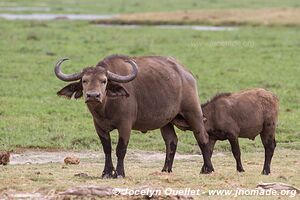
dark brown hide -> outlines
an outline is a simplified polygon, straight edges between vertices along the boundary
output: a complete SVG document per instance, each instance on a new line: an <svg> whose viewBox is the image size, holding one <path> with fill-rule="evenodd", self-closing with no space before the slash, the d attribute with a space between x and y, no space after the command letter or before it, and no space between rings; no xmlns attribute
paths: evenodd
<svg viewBox="0 0 300 200"><path fill-rule="evenodd" d="M7 165L10 161L10 152L0 152L0 165Z"/></svg>
<svg viewBox="0 0 300 200"><path fill-rule="evenodd" d="M203 116L198 96L196 80L186 68L173 58L169 57L154 56L132 57L114 55L107 57L101 61L94 67L83 70L83 76L81 80L83 83L81 90L78 85L71 87L71 91L67 92L65 88L57 94L61 95L72 96L72 92L76 94L83 94L93 118L96 129L102 143L105 154L105 167L103 173L104 178L115 176L125 176L123 163L130 135L132 129L144 132L149 130L160 129L166 145L166 159L163 171L172 172L172 166L177 144L177 137L172 124L172 121L179 116L188 124L194 135L201 149L204 160L204 164L202 168L202 173L209 173L213 171L208 144L209 139L204 127L203 120ZM127 83L120 83L109 80L105 82L107 75L106 71L123 76L130 74L132 70L131 64L124 62L128 60L134 60L138 67L138 73L135 79ZM118 160L115 173L111 157L111 148L110 131L117 129L119 133L119 140L116 153ZM98 101L89 101L88 94L94 97ZM78 88L78 91L74 91L73 88Z"/></svg>
<svg viewBox="0 0 300 200"><path fill-rule="evenodd" d="M228 139L231 145L232 151L237 163L237 170L241 172L244 171L240 158L240 150L238 141L238 137L244 138L248 138L253 140L259 133L265 149L265 162L262 174L270 174L270 165L272 156L276 145L275 140L275 130L277 122L278 110L279 110L277 97L270 92L259 88L257 89L252 89L246 90L236 93L224 93L216 96L208 102L202 105L202 108L204 116L207 120L205 123L205 127L210 137L211 153L212 151L216 140L224 140Z"/></svg>

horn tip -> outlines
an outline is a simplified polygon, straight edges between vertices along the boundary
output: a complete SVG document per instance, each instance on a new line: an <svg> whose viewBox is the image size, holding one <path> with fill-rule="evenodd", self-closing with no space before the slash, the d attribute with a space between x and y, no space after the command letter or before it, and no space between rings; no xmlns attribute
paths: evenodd
<svg viewBox="0 0 300 200"><path fill-rule="evenodd" d="M67 58L62 58L57 61L57 64L61 64L63 62L67 60L71 60L70 59L66 57Z"/></svg>

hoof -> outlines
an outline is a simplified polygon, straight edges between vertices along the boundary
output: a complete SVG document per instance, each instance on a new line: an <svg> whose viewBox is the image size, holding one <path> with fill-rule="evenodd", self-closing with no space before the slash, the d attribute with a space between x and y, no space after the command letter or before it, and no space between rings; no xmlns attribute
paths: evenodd
<svg viewBox="0 0 300 200"><path fill-rule="evenodd" d="M203 166L200 173L203 174L209 174L213 172L214 170L214 168L212 167Z"/></svg>
<svg viewBox="0 0 300 200"><path fill-rule="evenodd" d="M270 174L270 170L265 170L265 168L262 172L262 175L269 175Z"/></svg>
<svg viewBox="0 0 300 200"><path fill-rule="evenodd" d="M172 173L172 169L168 169L168 170L164 168L161 170L161 172Z"/></svg>
<svg viewBox="0 0 300 200"><path fill-rule="evenodd" d="M111 173L104 173L103 171L101 178L104 179L109 179L113 178L113 174Z"/></svg>
<svg viewBox="0 0 300 200"><path fill-rule="evenodd" d="M122 179L126 177L122 175L121 175L119 175L115 178L118 179Z"/></svg>
<svg viewBox="0 0 300 200"><path fill-rule="evenodd" d="M116 171L113 177L114 179L118 179L125 178L125 173L122 173L118 174L117 171Z"/></svg>
<svg viewBox="0 0 300 200"><path fill-rule="evenodd" d="M115 175L114 174L113 179L121 179L125 178L125 175Z"/></svg>
<svg viewBox="0 0 300 200"><path fill-rule="evenodd" d="M237 171L241 173L246 171L242 168L241 169L237 169Z"/></svg>

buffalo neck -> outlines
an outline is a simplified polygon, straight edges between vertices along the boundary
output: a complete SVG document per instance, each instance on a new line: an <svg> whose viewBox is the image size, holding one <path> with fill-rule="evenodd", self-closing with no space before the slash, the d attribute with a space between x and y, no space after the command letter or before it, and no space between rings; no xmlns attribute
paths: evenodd
<svg viewBox="0 0 300 200"><path fill-rule="evenodd" d="M106 99L104 99L102 103L98 102L100 103L87 103L87 106L89 110L93 116L102 118L106 118L105 108L106 103Z"/></svg>

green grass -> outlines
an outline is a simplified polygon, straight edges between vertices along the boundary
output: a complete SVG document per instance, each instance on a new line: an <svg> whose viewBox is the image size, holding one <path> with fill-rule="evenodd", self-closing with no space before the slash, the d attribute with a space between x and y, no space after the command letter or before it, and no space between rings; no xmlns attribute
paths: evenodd
<svg viewBox="0 0 300 200"><path fill-rule="evenodd" d="M240 27L237 31L225 32L204 32L189 30L171 30L146 27L135 29L101 28L86 22L61 21L41 22L19 21L0 21L0 92L0 149L14 149L18 147L54 148L73 149L97 149L102 148L93 127L92 118L82 100L70 101L56 96L56 92L66 84L55 77L53 70L55 62L62 57L68 57L72 60L64 66L64 71L69 72L77 71L84 67L95 64L104 57L111 54L144 55L170 55L176 57L192 71L198 78L199 95L202 103L219 92L231 91L232 92L247 88L262 87L274 92L280 99L280 112L277 133L278 146L295 149L300 149L300 89L299 74L300 28L294 27ZM164 150L164 145L159 131L152 131L145 134L133 131L129 147L133 149L156 150ZM177 131L179 138L178 152L195 152L199 151L192 133ZM258 136L255 142L241 139L241 148L245 151L256 151L257 146L262 150L262 145ZM229 149L228 142L220 142L216 145L217 150ZM113 132L113 143L116 143L117 133Z"/></svg>
<svg viewBox="0 0 300 200"><path fill-rule="evenodd" d="M8 1L0 2L0 8L5 7L4 8L17 6L24 7L34 7L51 8L51 11L33 11L38 13L44 12L57 13L93 13L95 14L124 13L158 11L192 10L201 9L215 9L238 8L259 8L282 7L300 7L300 2L296 0L243 0L235 1L237 0L204 0L200 1L196 0L150 0L152 1L144 0L145 1L137 0L100 0L102 1L94 0L87 0L83 1L75 0L66 0L62 1L56 0L31 0L27 1L21 0L12 0ZM32 11L14 11L2 10L0 9L0 12L9 13L7 12L27 13L31 13Z"/></svg>

